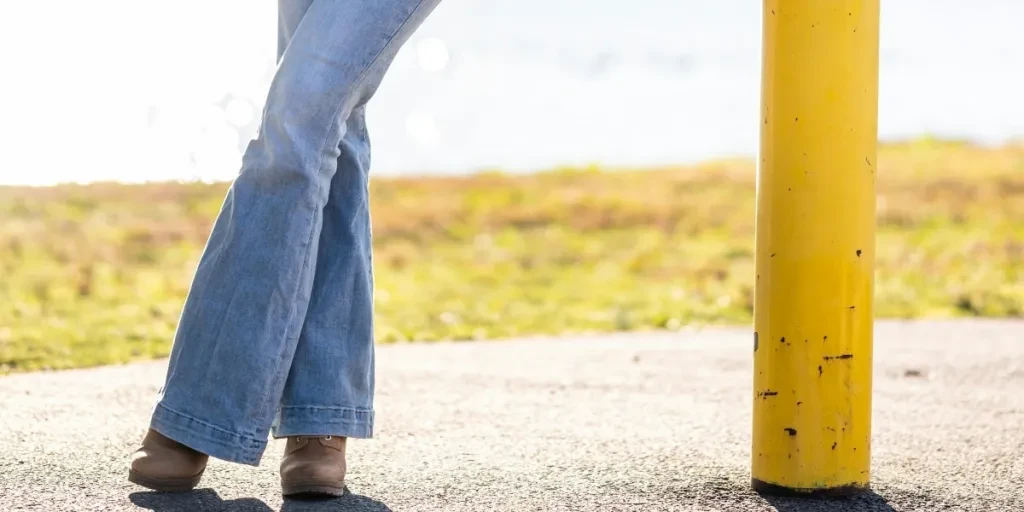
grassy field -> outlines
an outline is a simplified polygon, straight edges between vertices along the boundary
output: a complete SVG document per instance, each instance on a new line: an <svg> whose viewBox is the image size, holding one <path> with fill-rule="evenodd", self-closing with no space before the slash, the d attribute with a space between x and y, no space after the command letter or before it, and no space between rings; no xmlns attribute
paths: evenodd
<svg viewBox="0 0 1024 512"><path fill-rule="evenodd" d="M521 177L487 173L461 178L380 179L373 183L378 340L382 342L492 338L545 333L679 328L712 323L747 323L752 317L754 170L752 162L738 159L685 168L634 170L564 169ZM0 188L0 372L96 365L167 355L183 296L228 184L163 184L139 185L104 184L39 188ZM876 312L881 317L1024 316L1024 144L987 149L959 143L924 140L885 146L880 150Z"/></svg>

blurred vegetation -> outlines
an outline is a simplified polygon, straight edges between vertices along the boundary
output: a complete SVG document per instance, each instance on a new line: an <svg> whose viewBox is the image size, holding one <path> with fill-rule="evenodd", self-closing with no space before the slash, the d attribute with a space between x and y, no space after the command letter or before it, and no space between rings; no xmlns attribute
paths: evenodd
<svg viewBox="0 0 1024 512"><path fill-rule="evenodd" d="M752 311L754 168L751 161L735 160L683 168L640 170L561 169L535 175L511 176L490 172L468 177L377 179L373 185L378 340L382 342L496 338L525 335L647 329L677 329L705 323L750 323ZM141 185L102 184L37 188L0 187L0 372L96 365L167 355L189 281L228 184L162 183ZM882 317L1024 316L1024 143L988 149L961 143L928 139L885 146L880 150L876 313Z"/></svg>

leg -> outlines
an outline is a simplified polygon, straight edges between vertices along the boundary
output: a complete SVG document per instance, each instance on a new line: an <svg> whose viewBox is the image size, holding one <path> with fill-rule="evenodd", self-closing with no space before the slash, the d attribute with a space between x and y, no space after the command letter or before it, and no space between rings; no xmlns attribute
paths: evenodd
<svg viewBox="0 0 1024 512"><path fill-rule="evenodd" d="M259 135L246 150L241 173L231 187L198 268L178 327L163 395L153 415L153 429L198 451L231 461L257 464L266 446L266 437L284 388L312 292L323 216L350 115L370 98L399 47L439 0L381 0L370 2L314 0L291 38L271 87Z"/></svg>
<svg viewBox="0 0 1024 512"><path fill-rule="evenodd" d="M367 197L370 148L365 121L365 110L361 104L350 114L340 146L336 172L332 182L324 213L311 299L273 431L276 437L329 435L343 437L368 437L372 435L374 370L373 349L372 273L369 206ZM312 0L279 0L279 58L283 53Z"/></svg>
<svg viewBox="0 0 1024 512"><path fill-rule="evenodd" d="M315 276L309 307L288 377L274 431L274 436L331 436L365 438L372 436L373 423L374 359L373 330L373 289L370 216L368 196L369 147L363 107L359 107L349 116L346 134L341 143L338 170L331 183L330 195L325 209Z"/></svg>
<svg viewBox="0 0 1024 512"><path fill-rule="evenodd" d="M369 209L367 193L370 148L365 125L365 110L361 105L353 111L348 120L323 217L323 224L310 303L286 384L279 412L273 431L277 437L288 437L280 470L283 495L306 494L343 495L346 469L345 450L347 437L369 437L372 433L373 368L372 305L372 272ZM281 26L281 49L287 47L294 26L286 23ZM295 13L307 0L282 0ZM282 15L282 20L298 20L296 16Z"/></svg>

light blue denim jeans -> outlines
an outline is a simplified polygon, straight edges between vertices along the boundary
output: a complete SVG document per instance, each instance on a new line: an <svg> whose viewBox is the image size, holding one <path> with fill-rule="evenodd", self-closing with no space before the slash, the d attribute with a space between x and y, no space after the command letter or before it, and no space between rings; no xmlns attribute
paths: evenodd
<svg viewBox="0 0 1024 512"><path fill-rule="evenodd" d="M279 0L279 66L272 81L258 136L245 150L241 171L231 186L201 258L178 325L164 387L152 417L151 427L168 437L219 459L254 465L260 462L271 429L274 436L323 435L365 438L373 434L374 359L372 313L373 280L368 192L369 143L365 122L365 108L398 50L441 0Z"/></svg>

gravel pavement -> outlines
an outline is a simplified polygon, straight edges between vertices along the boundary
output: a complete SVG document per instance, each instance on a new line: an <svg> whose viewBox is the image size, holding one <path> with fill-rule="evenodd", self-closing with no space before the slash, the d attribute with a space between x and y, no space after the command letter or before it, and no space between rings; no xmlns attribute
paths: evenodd
<svg viewBox="0 0 1024 512"><path fill-rule="evenodd" d="M1024 509L1024 321L963 321L941 322L881 322L876 327L872 494L846 500L824 501L763 497L749 490L752 336L749 329L708 329L700 331L492 342L388 345L378 349L377 438L349 443L350 495L337 501L282 501L276 474L282 443L275 441L258 469L213 461L199 489L181 496L151 493L126 482L128 457L142 436L167 361L75 371L15 375L0 378L0 510L5 511L337 511L690 511L1016 511Z"/></svg>

